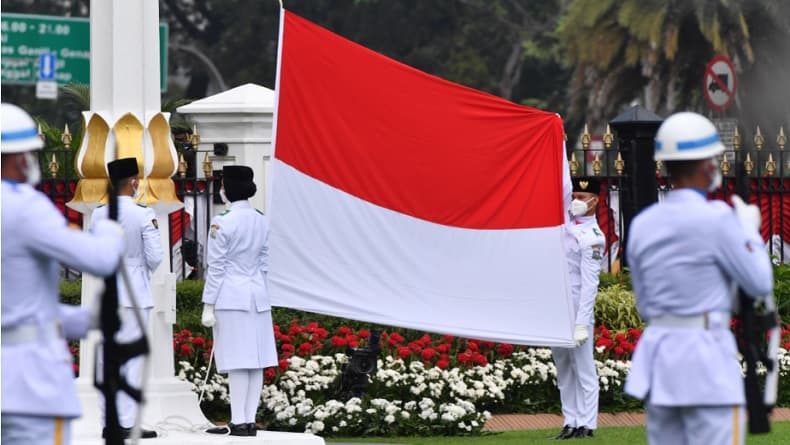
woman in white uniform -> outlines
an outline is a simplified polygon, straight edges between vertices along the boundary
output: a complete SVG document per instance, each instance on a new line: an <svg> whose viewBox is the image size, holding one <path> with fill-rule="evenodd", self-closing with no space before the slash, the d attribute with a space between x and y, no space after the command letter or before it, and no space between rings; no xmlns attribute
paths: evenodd
<svg viewBox="0 0 790 445"><path fill-rule="evenodd" d="M268 254L268 223L262 212L253 208L248 200L256 191L252 170L245 166L226 166L223 170L223 185L220 193L226 203L230 203L229 209L212 219L207 246L207 272L203 295L204 308L202 322L206 327L213 327L215 360L218 373L228 373L231 410L231 421L227 427L212 428L206 432L239 436L256 436L255 418L263 384L263 368L277 366L277 355L266 279Z"/></svg>

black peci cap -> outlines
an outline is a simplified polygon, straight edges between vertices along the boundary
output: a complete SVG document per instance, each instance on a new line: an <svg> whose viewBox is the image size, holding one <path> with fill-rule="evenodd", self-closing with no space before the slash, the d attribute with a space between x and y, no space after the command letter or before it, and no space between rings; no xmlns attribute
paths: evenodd
<svg viewBox="0 0 790 445"><path fill-rule="evenodd" d="M600 194L600 182L597 178L589 177L577 177L572 179L573 192L584 192L596 194Z"/></svg>
<svg viewBox="0 0 790 445"><path fill-rule="evenodd" d="M135 177L139 175L138 163L136 158L131 157L129 158L124 158L112 161L107 164L108 171L110 179L115 182L131 177Z"/></svg>

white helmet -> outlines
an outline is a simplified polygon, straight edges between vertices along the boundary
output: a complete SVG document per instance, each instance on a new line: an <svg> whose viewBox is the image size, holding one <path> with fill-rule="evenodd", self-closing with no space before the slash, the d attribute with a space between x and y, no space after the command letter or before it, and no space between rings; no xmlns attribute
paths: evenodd
<svg viewBox="0 0 790 445"><path fill-rule="evenodd" d="M697 160L711 158L723 152L726 148L721 141L718 131L712 122L702 115L691 112L681 112L672 115L665 120L659 128L655 140L655 149L654 160L659 161Z"/></svg>
<svg viewBox="0 0 790 445"><path fill-rule="evenodd" d="M1 113L0 150L1 154L27 152L42 148L44 144L38 134L37 125L27 112L15 105L6 103L0 105Z"/></svg>

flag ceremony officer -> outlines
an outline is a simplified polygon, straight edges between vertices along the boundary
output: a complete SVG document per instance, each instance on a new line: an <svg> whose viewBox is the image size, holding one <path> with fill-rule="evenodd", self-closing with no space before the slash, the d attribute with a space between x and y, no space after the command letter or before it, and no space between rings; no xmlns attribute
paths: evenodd
<svg viewBox="0 0 790 445"><path fill-rule="evenodd" d="M151 288L151 275L163 259L162 243L154 210L134 202L139 189L139 170L136 158L124 158L107 163L108 174L112 181L118 184L118 193L119 223L123 226L126 242L123 261L143 322L147 327L154 304ZM115 337L119 343L128 343L140 337L142 333L135 317L134 308L125 285L119 279L118 286L118 295L121 314L121 327ZM129 437L136 420L138 409L137 403L122 390L117 397L119 422L124 437ZM130 384L139 388L141 384L143 356L130 358L123 366L121 372ZM91 225L108 219L108 206L101 206L95 210ZM141 429L141 438L152 438L157 437L156 431ZM99 396L102 424L104 421L104 397ZM103 369L102 353L96 357L98 369Z"/></svg>
<svg viewBox="0 0 790 445"><path fill-rule="evenodd" d="M212 219L207 246L207 271L202 300L204 304L202 323L208 327L213 327L214 351L218 373L228 373L231 413L231 420L228 426L209 429L210 433L228 433L235 436L256 436L255 417L262 392L264 368L277 365L277 357L266 277L268 269L268 221L262 213L252 207L248 199L256 193L252 169L245 166L224 166L220 193L226 203L230 203L230 208Z"/></svg>
<svg viewBox="0 0 790 445"><path fill-rule="evenodd" d="M706 195L721 186L722 176L715 158L726 150L715 127L707 118L695 113L683 112L667 117L656 134L654 159L664 162L673 186L664 201L649 207L636 216L631 226L626 252L640 315L647 325L636 348L625 387L627 393L646 402L648 442L653 445L744 444L744 386L734 337L730 329L730 314L733 309L733 282L750 295L769 295L773 285L771 263L759 233L760 213L756 206L744 204L737 196L733 197L735 211L721 201L708 201Z"/></svg>
<svg viewBox="0 0 790 445"><path fill-rule="evenodd" d="M603 253L605 246L605 239L597 223L596 212L601 183L595 178L574 178L571 206L569 210L571 217L567 226L566 255L569 270L570 286L575 314L574 340L577 346L570 348L553 347L552 353L557 370L557 378L565 426L555 439L566 439L592 436L597 426L599 383L593 356L593 338L594 308L598 287Z"/></svg>
<svg viewBox="0 0 790 445"><path fill-rule="evenodd" d="M7 445L69 444L71 434L71 420L82 415L74 379L71 356L66 340L84 337L97 322L86 309L59 304L59 269L62 264L99 276L107 276L115 272L123 249L123 231L117 223L108 220L97 224L92 234L69 228L63 215L46 196L34 189L41 176L37 151L43 147L35 122L26 112L14 105L3 103L0 149L2 156L2 290L2 444Z"/></svg>

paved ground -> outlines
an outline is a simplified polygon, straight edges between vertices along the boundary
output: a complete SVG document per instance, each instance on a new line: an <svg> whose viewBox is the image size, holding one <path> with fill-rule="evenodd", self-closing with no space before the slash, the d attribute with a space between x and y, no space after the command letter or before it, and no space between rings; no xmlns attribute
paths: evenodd
<svg viewBox="0 0 790 445"><path fill-rule="evenodd" d="M543 429L562 428L563 424L563 419L561 415L555 414L505 414L501 415L495 415L487 421L483 431L503 431L520 430ZM598 427L623 426L637 426L645 424L645 413L600 413L598 417ZM772 420L779 421L790 421L790 408L776 408L772 415Z"/></svg>

